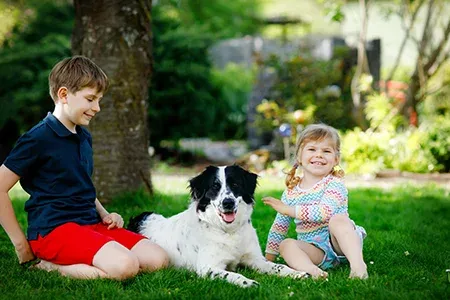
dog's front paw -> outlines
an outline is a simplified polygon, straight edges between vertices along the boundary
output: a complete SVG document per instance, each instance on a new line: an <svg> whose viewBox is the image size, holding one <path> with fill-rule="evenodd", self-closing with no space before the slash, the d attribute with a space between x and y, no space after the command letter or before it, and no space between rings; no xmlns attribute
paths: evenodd
<svg viewBox="0 0 450 300"><path fill-rule="evenodd" d="M258 287L260 284L256 281L249 279L244 279L241 283L240 281L240 286L246 288L254 287Z"/></svg>
<svg viewBox="0 0 450 300"><path fill-rule="evenodd" d="M311 276L308 273L299 271L297 271L291 275L292 278L299 279L308 278Z"/></svg>

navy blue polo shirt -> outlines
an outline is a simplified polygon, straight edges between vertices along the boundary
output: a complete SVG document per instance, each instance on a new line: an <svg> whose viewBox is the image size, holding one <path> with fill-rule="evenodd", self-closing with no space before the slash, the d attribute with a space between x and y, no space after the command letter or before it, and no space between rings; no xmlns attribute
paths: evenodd
<svg viewBox="0 0 450 300"><path fill-rule="evenodd" d="M71 132L52 114L48 113L47 117L19 138L15 146L3 164L19 176L22 187L31 196L25 204L25 210L28 215L28 226L27 235L29 240L35 240L39 235L44 236L58 226L68 222L73 222L84 225L97 223L101 221L95 207L96 192L91 178L93 170L92 141L90 133L84 128L76 125L76 134Z"/></svg>

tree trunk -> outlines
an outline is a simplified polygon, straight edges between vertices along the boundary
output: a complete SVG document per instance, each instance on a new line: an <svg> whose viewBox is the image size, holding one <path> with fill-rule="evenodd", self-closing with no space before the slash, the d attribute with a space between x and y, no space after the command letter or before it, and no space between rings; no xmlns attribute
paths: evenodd
<svg viewBox="0 0 450 300"><path fill-rule="evenodd" d="M419 101L417 98L421 89L419 75L417 69L412 76L410 81L406 95L405 103L401 107L401 111L402 115L408 119L409 126L410 125L417 127L419 122L418 117L417 106Z"/></svg>
<svg viewBox="0 0 450 300"><path fill-rule="evenodd" d="M152 62L151 51L151 0L74 0L75 14L75 24L72 39L72 53L87 56L103 69L110 79L110 87L101 102L101 112L93 120L89 128L93 138L94 162L95 166L93 178L97 191L97 197L104 202L125 191L135 190L143 186L152 194L152 187L150 173L150 158L148 152L149 143L148 139L147 104Z"/></svg>
<svg viewBox="0 0 450 300"><path fill-rule="evenodd" d="M352 116L355 122L358 126L364 130L368 128L364 113L365 101L365 96L360 88L361 84L360 83L361 77L365 74L371 74L368 65L366 51L366 41L368 21L368 5L371 0L360 0L359 3L360 9L361 23L361 27L359 35L357 51L357 64L356 69L351 82L351 91L353 103Z"/></svg>

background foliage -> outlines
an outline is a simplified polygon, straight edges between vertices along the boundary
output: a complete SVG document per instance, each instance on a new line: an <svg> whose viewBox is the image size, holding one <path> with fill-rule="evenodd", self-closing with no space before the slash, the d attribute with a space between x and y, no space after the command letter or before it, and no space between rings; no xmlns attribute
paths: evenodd
<svg viewBox="0 0 450 300"><path fill-rule="evenodd" d="M263 130L271 130L285 123L304 125L311 122L325 122L341 130L343 139L343 160L347 172L372 173L388 168L417 172L450 172L449 116L450 112L448 83L450 76L448 65L429 81L427 95L418 107L420 119L419 127L410 127L407 120L398 113L399 101L378 91L369 91L364 115L371 125L367 131L356 128L350 116L352 104L349 89L352 72L347 51L339 48L332 60L321 61L311 57L307 49L301 49L301 53L286 61L273 57L264 62L263 68L272 68L279 77L270 97L257 108L261 114L256 124ZM150 90L149 111L150 141L153 146L158 146L162 140L176 141L186 137L208 137L215 140L246 138L247 102L257 72L232 64L221 70L214 69L208 57L208 48L219 40L262 32L261 9L264 1L257 0L215 1L199 4L199 0L160 0L153 7L153 29L154 71ZM2 2L0 6L1 27L0 52L0 139L0 159L4 157L21 133L29 129L54 108L48 92L47 76L55 62L71 54L70 45L74 14L71 1L26 0ZM400 68L394 79L408 82L407 72Z"/></svg>
<svg viewBox="0 0 450 300"><path fill-rule="evenodd" d="M17 21L11 33L0 50L0 80L1 84L0 99L2 106L0 113L0 127L3 127L8 120L15 122L21 132L28 129L44 117L46 112L53 109L53 102L48 93L48 75L53 65L63 57L70 55L70 35L72 30L74 13L72 7L66 4L44 0L45 1L31 1L32 9L26 10Z"/></svg>

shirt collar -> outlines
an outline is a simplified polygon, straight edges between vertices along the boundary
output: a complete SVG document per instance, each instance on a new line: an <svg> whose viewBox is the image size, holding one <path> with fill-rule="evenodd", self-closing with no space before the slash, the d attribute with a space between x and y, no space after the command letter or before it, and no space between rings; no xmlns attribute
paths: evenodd
<svg viewBox="0 0 450 300"><path fill-rule="evenodd" d="M48 112L47 116L44 118L44 122L48 124L50 127L58 136L63 137L67 137L75 134L73 133L64 126L52 113ZM84 134L80 126L77 125L76 128L77 133L80 138L84 138Z"/></svg>

